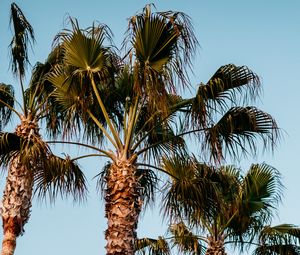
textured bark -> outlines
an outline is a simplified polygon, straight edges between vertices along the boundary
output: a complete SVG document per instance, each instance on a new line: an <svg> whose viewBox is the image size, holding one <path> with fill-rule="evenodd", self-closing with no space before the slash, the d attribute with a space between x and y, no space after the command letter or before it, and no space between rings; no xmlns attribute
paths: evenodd
<svg viewBox="0 0 300 255"><path fill-rule="evenodd" d="M14 254L16 243L16 239L21 233L22 235L24 225L26 224L30 216L31 200L32 196L33 182L33 173L25 167L20 164L19 157L15 157L11 162L9 166L8 174L2 202L1 210L3 225L4 238L2 244L2 255L9 255Z"/></svg>
<svg viewBox="0 0 300 255"><path fill-rule="evenodd" d="M136 232L139 214L141 210L142 202L140 198L140 187L136 173L136 157L134 154L131 158L118 160L111 165L106 181L107 181L107 187L105 197L106 204L105 213L108 220L108 227L106 231L105 236L107 243L106 247L107 255L134 255L134 244L136 237Z"/></svg>
<svg viewBox="0 0 300 255"><path fill-rule="evenodd" d="M3 232L4 236L2 244L2 250L1 255L13 255L16 245L16 238L24 232L24 225L28 222L30 215L33 186L33 168L29 169L21 163L20 154L18 154L11 159L8 170L8 174L4 191L1 208L1 212L3 225ZM30 142L40 142L40 136L38 132L38 128L35 122L27 118L23 118L20 126L17 126L15 133Z"/></svg>
<svg viewBox="0 0 300 255"><path fill-rule="evenodd" d="M225 251L224 241L224 237L221 235L216 238L212 237L213 236L208 237L208 241L209 241L207 250L206 251L206 255L227 255Z"/></svg>

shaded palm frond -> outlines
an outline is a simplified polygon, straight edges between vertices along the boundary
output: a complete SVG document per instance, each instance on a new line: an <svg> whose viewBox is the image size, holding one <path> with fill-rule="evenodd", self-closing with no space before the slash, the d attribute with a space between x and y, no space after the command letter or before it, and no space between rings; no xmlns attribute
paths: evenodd
<svg viewBox="0 0 300 255"><path fill-rule="evenodd" d="M157 187L158 180L157 176L153 170L149 169L144 169L140 167L138 167L136 174L138 177L141 189L140 193L143 203L144 201L143 206L145 207L151 203L154 203L155 196L155 192Z"/></svg>
<svg viewBox="0 0 300 255"><path fill-rule="evenodd" d="M265 253L268 254L277 254L281 255L288 254L300 254L300 245L299 247L300 239L300 228L297 226L289 224L283 224L275 226L265 226L260 233L259 239L260 243L260 247L257 248L258 251L256 254L260 254L259 252L262 251L275 252L273 253Z"/></svg>
<svg viewBox="0 0 300 255"><path fill-rule="evenodd" d="M169 232L171 233L172 237L172 247L176 247L180 252L185 254L200 255L204 255L205 253L205 247L203 243L203 237L202 239L201 237L202 241L198 239L200 238L192 232L184 223L185 222L181 222L176 224L172 224L169 228Z"/></svg>
<svg viewBox="0 0 300 255"><path fill-rule="evenodd" d="M13 27L14 31L14 35L12 40L10 44L12 60L12 70L15 75L19 74L22 78L25 74L26 66L29 62L28 57L28 43L34 42L35 40L33 28L27 20L22 11L17 4L13 3L11 5L10 21Z"/></svg>
<svg viewBox="0 0 300 255"><path fill-rule="evenodd" d="M13 133L4 132L0 132L0 164L3 165L8 165L8 164L10 160L15 154L20 152L22 143L22 138Z"/></svg>
<svg viewBox="0 0 300 255"><path fill-rule="evenodd" d="M11 117L12 109L14 106L14 91L12 86L2 83L0 83L0 131L6 125L7 125Z"/></svg>
<svg viewBox="0 0 300 255"><path fill-rule="evenodd" d="M85 177L79 166L68 156L65 158L61 158L51 154L45 158L38 161L34 169L35 170L34 174L35 182L36 187L35 192L39 198L44 198L49 197L51 202L54 202L54 200L59 194L61 197L65 197L70 194L74 199L74 201L80 201L84 200L87 190Z"/></svg>
<svg viewBox="0 0 300 255"><path fill-rule="evenodd" d="M160 236L158 239L147 238L137 239L135 243L135 254L140 255L146 255L144 254L153 255L169 255L171 254L169 246L167 242L164 238Z"/></svg>
<svg viewBox="0 0 300 255"><path fill-rule="evenodd" d="M198 124L201 127L205 127L210 123L217 112L223 112L228 109L229 104L236 106L241 98L245 102L256 99L259 93L260 83L258 76L245 66L236 66L232 64L228 64L219 68L217 71L205 85L201 83L191 106L191 114L193 122Z"/></svg>
<svg viewBox="0 0 300 255"><path fill-rule="evenodd" d="M250 152L254 154L256 153L257 143L255 139L257 136L261 138L265 149L269 145L273 148L279 135L277 125L272 116L254 107L234 107L229 110L216 124L207 130L205 136L204 149L208 149L211 154L211 157L216 161L220 162L224 157L224 149L233 157L238 157L239 153L245 154Z"/></svg>
<svg viewBox="0 0 300 255"><path fill-rule="evenodd" d="M300 253L300 247L295 245L287 245L284 244L280 245L266 245L256 248L252 254L255 255L299 255Z"/></svg>
<svg viewBox="0 0 300 255"><path fill-rule="evenodd" d="M176 135L173 130L171 126L166 123L161 123L157 122L155 127L147 134L147 139L142 147L143 149L139 152L145 152L149 159L152 157L159 164L159 158L164 155L175 154L179 152L186 151L186 147L185 140L181 137Z"/></svg>
<svg viewBox="0 0 300 255"><path fill-rule="evenodd" d="M163 169L172 179L170 183L165 188L165 194L163 200L163 206L164 214L173 218L178 219L184 218L191 219L191 223L197 224L201 218L210 218L217 207L216 205L217 201L217 189L213 181L207 177L207 175L199 172L204 171L214 171L213 168L206 165L201 165L193 158L179 156L175 156L172 158L163 158Z"/></svg>

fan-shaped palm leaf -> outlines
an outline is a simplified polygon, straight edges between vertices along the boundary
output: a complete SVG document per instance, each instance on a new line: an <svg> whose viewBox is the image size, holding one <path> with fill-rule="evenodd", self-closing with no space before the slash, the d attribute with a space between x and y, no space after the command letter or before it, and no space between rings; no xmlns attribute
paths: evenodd
<svg viewBox="0 0 300 255"><path fill-rule="evenodd" d="M192 104L191 113L193 121L202 127L206 127L213 119L215 117L216 113L223 112L228 109L228 104L236 106L240 100L239 99L238 94L242 95L242 92L246 92L241 98L246 102L257 97L259 92L260 84L258 76L245 66L236 66L232 64L221 66L206 84L201 83Z"/></svg>
<svg viewBox="0 0 300 255"><path fill-rule="evenodd" d="M238 148L242 150L244 153L248 151L247 148L254 153L256 152L256 148L255 137L258 136L262 139L265 149L269 144L273 147L278 135L278 128L276 123L270 115L254 107L234 107L229 110L216 124L207 130L205 139L204 148L206 147L211 154L211 155L215 160L219 161L224 158L223 146L231 156L236 157L238 156Z"/></svg>
<svg viewBox="0 0 300 255"><path fill-rule="evenodd" d="M50 201L54 201L55 197L59 194L64 197L70 193L75 200L81 200L85 197L86 187L86 182L85 177L83 173L77 164L68 156L64 159L56 156L50 153L43 161L38 162L35 172L34 176L36 185L36 191L37 195L41 198L49 196Z"/></svg>

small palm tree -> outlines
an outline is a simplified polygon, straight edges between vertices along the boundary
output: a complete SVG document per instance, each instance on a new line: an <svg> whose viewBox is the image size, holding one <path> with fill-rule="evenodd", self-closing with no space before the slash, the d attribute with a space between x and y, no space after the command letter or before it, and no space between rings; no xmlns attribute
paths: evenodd
<svg viewBox="0 0 300 255"><path fill-rule="evenodd" d="M276 255L299 254L300 229L294 225L284 224L272 227L269 225L275 212L282 193L282 185L280 181L280 176L277 170L266 164L253 164L250 169L244 177L240 176L239 170L231 166L216 169L199 163L194 158L187 165L178 164L179 159L173 159L165 160L165 170L175 176L182 176L172 180L165 199L166 213L171 215L173 220L176 219L178 223L170 226L171 237L173 245L186 254L226 255L225 247L228 243L243 251L244 247L255 247L254 254L272 254ZM208 194L207 198L217 202L209 215L198 207L195 192L189 192L192 188L198 190L192 184L204 178L207 178L214 183L216 193L211 198ZM198 231L193 234L193 230ZM203 188L198 186L200 190Z"/></svg>
<svg viewBox="0 0 300 255"><path fill-rule="evenodd" d="M11 43L12 69L15 76L19 78L21 90L22 102L14 108L15 99L12 86L1 83L0 90L0 113L1 121L0 144L0 166L8 166L8 173L1 206L1 212L4 236L2 246L2 255L13 255L16 245L16 238L24 232L24 225L28 222L30 215L32 198L35 184L39 195L44 196L48 190L50 198L53 199L58 192L72 193L76 199L81 198L86 188L84 180L84 176L77 164L67 156L65 159L55 156L51 151L49 147L43 140L39 131L39 120L45 116L44 106L39 103L40 94L37 84L33 85L37 80L34 74L31 83L31 87L25 88L23 83L26 67L28 60L27 48L29 43L34 41L34 35L33 30L20 8L15 3L11 3L11 21L14 31L14 36ZM16 114L20 121L13 133L3 132L1 128L7 124L12 112Z"/></svg>
<svg viewBox="0 0 300 255"><path fill-rule="evenodd" d="M187 71L191 66L191 60L198 43L194 36L190 18L182 12L153 12L148 4L141 13L130 18L128 32L124 41L125 57L119 57L111 43L110 30L104 25L94 25L86 29L81 29L75 19L71 19L71 29L62 31L57 37L54 51L58 53L58 64L46 76L47 81L55 90L48 99L58 105L61 113L57 119L61 132L70 140L74 134L84 134L90 145L68 141L71 144L80 144L94 149L97 156L108 158L111 163L104 176L105 182L104 194L106 203L105 214L108 219L108 228L106 232L107 254L133 254L138 219L143 203L142 189L137 173L140 168L145 174L151 169L162 170L159 166L163 155L185 150L184 136L193 135L198 138L203 152L211 152L212 160L219 162L223 159L225 149L234 156L256 150L255 137L260 136L266 146L273 145L277 137L277 125L270 115L252 106L243 107L238 105L238 98L243 98L243 91L249 101L257 96L260 83L257 75L246 67L240 67L230 64L221 67L205 85L201 83L195 96L186 100L176 93L177 84L187 87L189 83Z"/></svg>

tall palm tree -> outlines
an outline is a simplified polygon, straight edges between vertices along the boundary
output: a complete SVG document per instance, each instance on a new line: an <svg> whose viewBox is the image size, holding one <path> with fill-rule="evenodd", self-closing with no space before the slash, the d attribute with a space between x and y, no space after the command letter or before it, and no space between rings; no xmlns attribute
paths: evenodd
<svg viewBox="0 0 300 255"><path fill-rule="evenodd" d="M171 237L173 245L177 246L181 252L187 254L226 255L225 246L230 244L242 251L244 247L251 248L255 247L254 254L272 254L276 255L299 254L300 228L293 225L285 224L271 227L270 224L273 217L276 212L277 206L281 198L282 188L278 171L266 164L253 164L244 177L240 176L239 170L231 166L215 169L199 163L194 159L191 160L189 165L178 164L179 159L173 159L165 160L165 170L175 176L181 176L181 178L173 179L170 184L165 201L166 212L172 215L173 219L177 219L177 224L171 224L170 229ZM188 199L197 200L195 196L189 198L189 191L193 186L189 183L195 183L197 179L203 178L207 178L214 182L217 189L218 203L215 210L212 210L210 215L201 212L201 208L197 208L197 204L191 204ZM189 214L183 214L187 209L185 208L189 208ZM174 214L174 208L177 208L177 214ZM215 196L210 199L215 200ZM180 185L181 189L177 189Z"/></svg>
<svg viewBox="0 0 300 255"><path fill-rule="evenodd" d="M199 139L201 152L212 152L212 159L219 162L223 159L225 149L234 156L239 156L238 150L243 153L256 150L255 137L261 137L266 146L275 142L277 137L277 125L270 115L252 106L238 106L238 98L254 99L259 91L260 83L257 75L246 67L240 67L230 64L221 67L205 85L201 83L194 97L186 99L177 94L178 84L185 88L189 83L187 72L191 66L191 61L198 43L195 37L189 17L181 12L153 12L148 4L141 13L130 18L128 31L124 41L125 57L119 58L112 44L110 30L104 25L95 24L87 29L81 29L75 19L71 19L71 29L62 31L56 38L55 51L60 51L58 63L46 77L55 89L51 98L59 107L64 118L56 120L61 123L60 128L65 137L72 138L73 134L83 133L96 151L96 155L108 158L112 162L105 176L106 185L104 194L106 203L105 214L108 219L108 228L105 235L107 242L106 249L108 254L133 254L138 219L143 203L137 169L142 168L147 172L150 168L159 170L161 156L185 149L184 136L193 135ZM81 143L68 141L72 144Z"/></svg>
<svg viewBox="0 0 300 255"><path fill-rule="evenodd" d="M12 86L1 83L0 92L0 113L1 121L0 144L0 166L8 166L8 173L1 206L1 213L3 224L3 231L4 235L2 245L2 255L10 255L14 254L17 237L24 232L24 225L28 222L30 215L32 198L35 184L39 195L44 196L47 191L52 200L58 192L72 193L75 199L80 198L85 190L85 181L84 176L77 164L67 156L65 159L55 156L47 145L43 140L39 130L39 120L45 116L44 106L39 103L40 94L37 84L25 88L23 84L28 58L27 48L29 43L34 41L34 36L33 29L18 6L14 2L11 5L11 21L14 31L14 35L11 43L12 71L19 80L21 89L21 96L22 103L18 103L14 108L15 99ZM2 126L5 126L10 118L12 111L19 118L20 122L13 133L2 131ZM37 80L34 74L31 83L35 83Z"/></svg>

